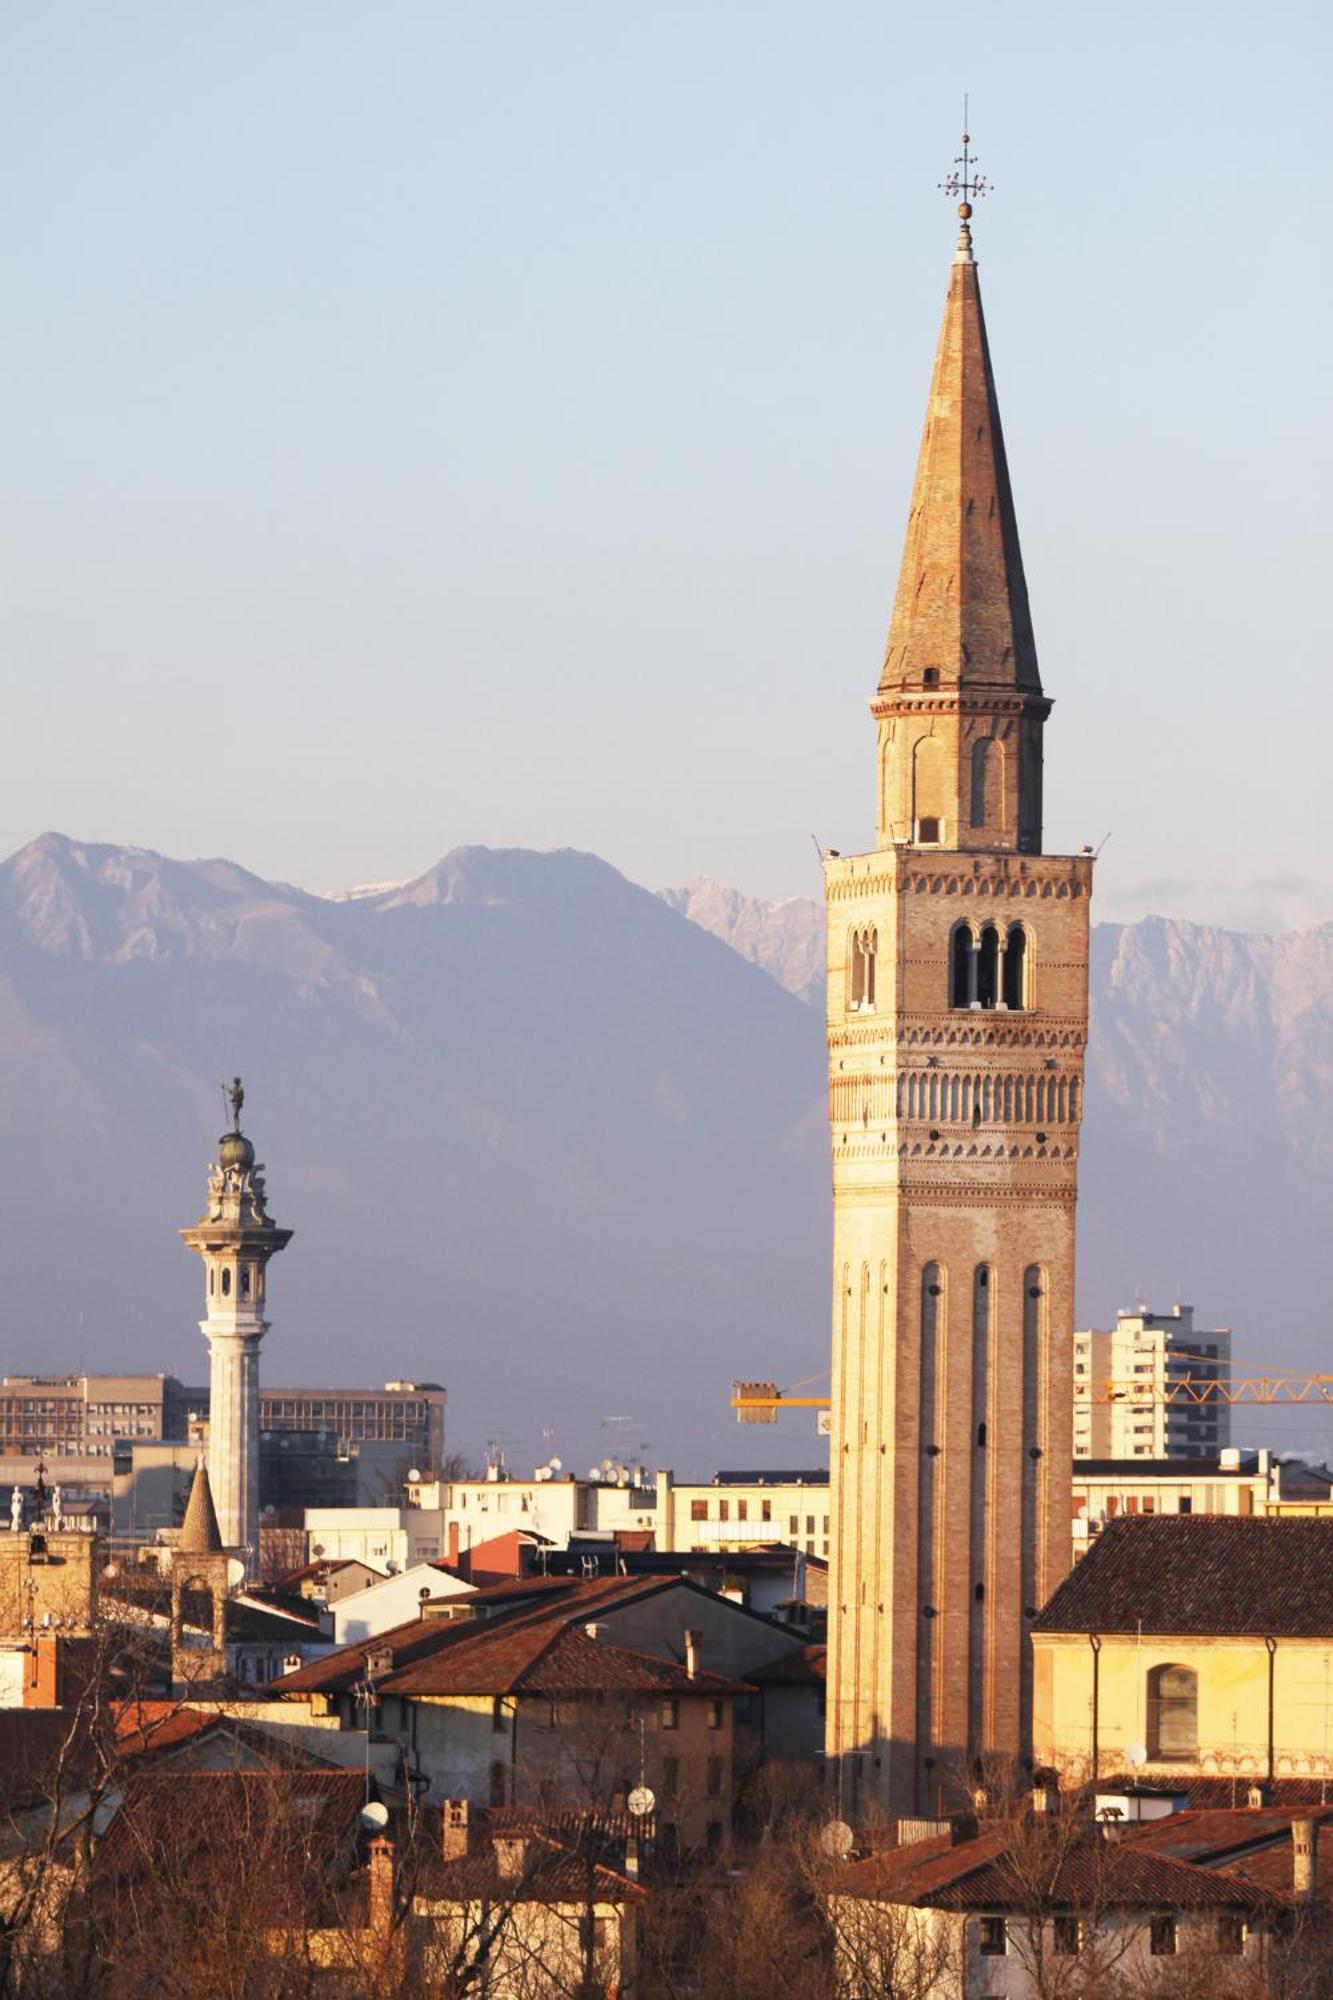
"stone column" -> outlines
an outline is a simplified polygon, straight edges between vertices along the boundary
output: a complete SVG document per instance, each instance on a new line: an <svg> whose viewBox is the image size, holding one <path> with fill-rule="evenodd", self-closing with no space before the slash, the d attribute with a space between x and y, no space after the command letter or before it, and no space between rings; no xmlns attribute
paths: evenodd
<svg viewBox="0 0 1333 2000"><path fill-rule="evenodd" d="M200 1325L210 1343L209 1479L224 1547L244 1556L249 1574L255 1572L258 1555L259 1497L259 1341L251 1336L223 1332L205 1321Z"/></svg>

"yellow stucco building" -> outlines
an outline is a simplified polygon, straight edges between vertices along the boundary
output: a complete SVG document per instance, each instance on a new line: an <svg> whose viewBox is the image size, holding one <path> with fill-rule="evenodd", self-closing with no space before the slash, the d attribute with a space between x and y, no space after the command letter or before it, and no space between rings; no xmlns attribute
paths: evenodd
<svg viewBox="0 0 1333 2000"><path fill-rule="evenodd" d="M1248 1517L1143 1516L1112 1521L1038 1617L1034 1631L1034 1748L1037 1759L1059 1770L1104 1781L1128 1773L1161 1783L1227 1776L1255 1783L1333 1777L1333 1520Z"/></svg>

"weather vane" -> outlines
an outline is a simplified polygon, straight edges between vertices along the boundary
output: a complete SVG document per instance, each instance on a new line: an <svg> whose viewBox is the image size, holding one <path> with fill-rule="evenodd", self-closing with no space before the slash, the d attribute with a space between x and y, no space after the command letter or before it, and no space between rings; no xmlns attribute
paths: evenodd
<svg viewBox="0 0 1333 2000"><path fill-rule="evenodd" d="M976 160L970 149L970 132L966 129L968 122L968 98L964 98L964 130L962 134L962 153L955 158L953 170L945 181L939 184L941 190L952 198L960 197L959 214L965 223L972 216L972 201L990 192L990 185L985 177L976 172Z"/></svg>

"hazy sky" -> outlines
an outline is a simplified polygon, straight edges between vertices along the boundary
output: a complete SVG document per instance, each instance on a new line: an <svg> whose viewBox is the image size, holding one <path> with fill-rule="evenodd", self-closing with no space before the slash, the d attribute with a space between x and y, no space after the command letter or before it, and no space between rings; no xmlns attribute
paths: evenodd
<svg viewBox="0 0 1333 2000"><path fill-rule="evenodd" d="M459 842L589 846L649 885L706 872L768 896L817 890L811 832L846 851L869 841L873 800L870 718L955 222L937 187L956 149L963 89L992 194L976 237L1044 675L1050 693L1048 846L1111 838L1099 883L1103 917L1160 909L1250 924L1333 917L1329 824L1329 302L1324 130L1331 66L1326 5L907 6L846 0L543 0L11 5L1 15L0 206L5 268L0 849L47 829L235 860L318 889L413 874Z"/></svg>

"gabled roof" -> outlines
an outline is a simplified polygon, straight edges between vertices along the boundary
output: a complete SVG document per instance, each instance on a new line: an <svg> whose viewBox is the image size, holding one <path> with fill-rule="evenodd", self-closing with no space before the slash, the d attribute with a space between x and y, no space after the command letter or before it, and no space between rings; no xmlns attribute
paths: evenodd
<svg viewBox="0 0 1333 2000"><path fill-rule="evenodd" d="M157 1883L163 1856L169 1856L173 1872L234 1867L238 1847L263 1850L269 1863L263 1875L276 1897L304 1893L315 1873L324 1874L339 1854L353 1855L365 1793L363 1772L272 1768L261 1772L233 1770L202 1772L176 1769L140 1772L129 1784L121 1804L97 1850L93 1868L100 1881L114 1883L138 1877Z"/></svg>
<svg viewBox="0 0 1333 2000"><path fill-rule="evenodd" d="M499 1622L493 1626L460 1628L453 1643L404 1667L378 1682L381 1693L433 1695L456 1694L502 1695L511 1694L556 1698L602 1693L721 1696L745 1692L743 1683L701 1670L691 1677L684 1667L649 1654L594 1639L564 1615Z"/></svg>
<svg viewBox="0 0 1333 2000"><path fill-rule="evenodd" d="M423 1862L417 1894L427 1903L489 1900L536 1901L584 1906L590 1900L618 1904L648 1902L648 1893L640 1882L566 1845L558 1836L524 1827L521 1836L526 1846L521 1869L516 1875L504 1876L494 1850L449 1861L433 1853Z"/></svg>
<svg viewBox="0 0 1333 2000"><path fill-rule="evenodd" d="M872 1856L840 1871L833 1884L835 1894L959 1912L1021 1913L1029 1903L1023 1887L1033 1863L1018 1850L1011 1855L1009 1829L990 1829L952 1846L948 1834ZM1151 1911L1193 1908L1254 1910L1267 1899L1247 1883L1109 1839L1093 1826L1056 1851L1043 1878L1042 1896L1047 1907L1074 1913L1105 1907Z"/></svg>
<svg viewBox="0 0 1333 2000"><path fill-rule="evenodd" d="M1314 1818L1324 1834L1333 1834L1333 1808L1312 1814L1297 1807L1268 1806L1254 1807L1189 1809L1125 1827L1119 1838L1139 1849L1173 1859L1220 1865L1253 1850L1280 1843L1286 1855L1289 1887L1291 1825L1295 1819Z"/></svg>
<svg viewBox="0 0 1333 2000"><path fill-rule="evenodd" d="M678 1577L665 1578L537 1579L543 1589L518 1593L511 1604L505 1587L479 1591L465 1601L470 1615L480 1603L493 1613L489 1617L417 1618L369 1640L360 1640L270 1684L270 1693L287 1694L346 1692L364 1679L368 1654L387 1655L387 1663L376 1671L376 1686L382 1694L548 1694L611 1691L722 1695L742 1691L742 1683L702 1671L691 1679L684 1668L650 1654L593 1639L582 1629L602 1612L674 1587L694 1589Z"/></svg>
<svg viewBox="0 0 1333 2000"><path fill-rule="evenodd" d="M480 1625L533 1613L549 1613L555 1604L569 1606L569 1616L590 1619L598 1606L663 1587L662 1581L613 1578L589 1580L560 1577L541 1577L489 1585L459 1596L460 1617L414 1617L373 1637L352 1642L317 1661L270 1684L280 1694L315 1692L334 1693L348 1690L364 1678L368 1653L390 1656L394 1670L455 1641L462 1632L474 1633Z"/></svg>
<svg viewBox="0 0 1333 2000"><path fill-rule="evenodd" d="M1137 1633L1179 1636L1255 1636L1333 1638L1333 1518L1287 1520L1252 1517L1155 1515L1111 1520L1040 1614L1032 1629L1044 1633Z"/></svg>

